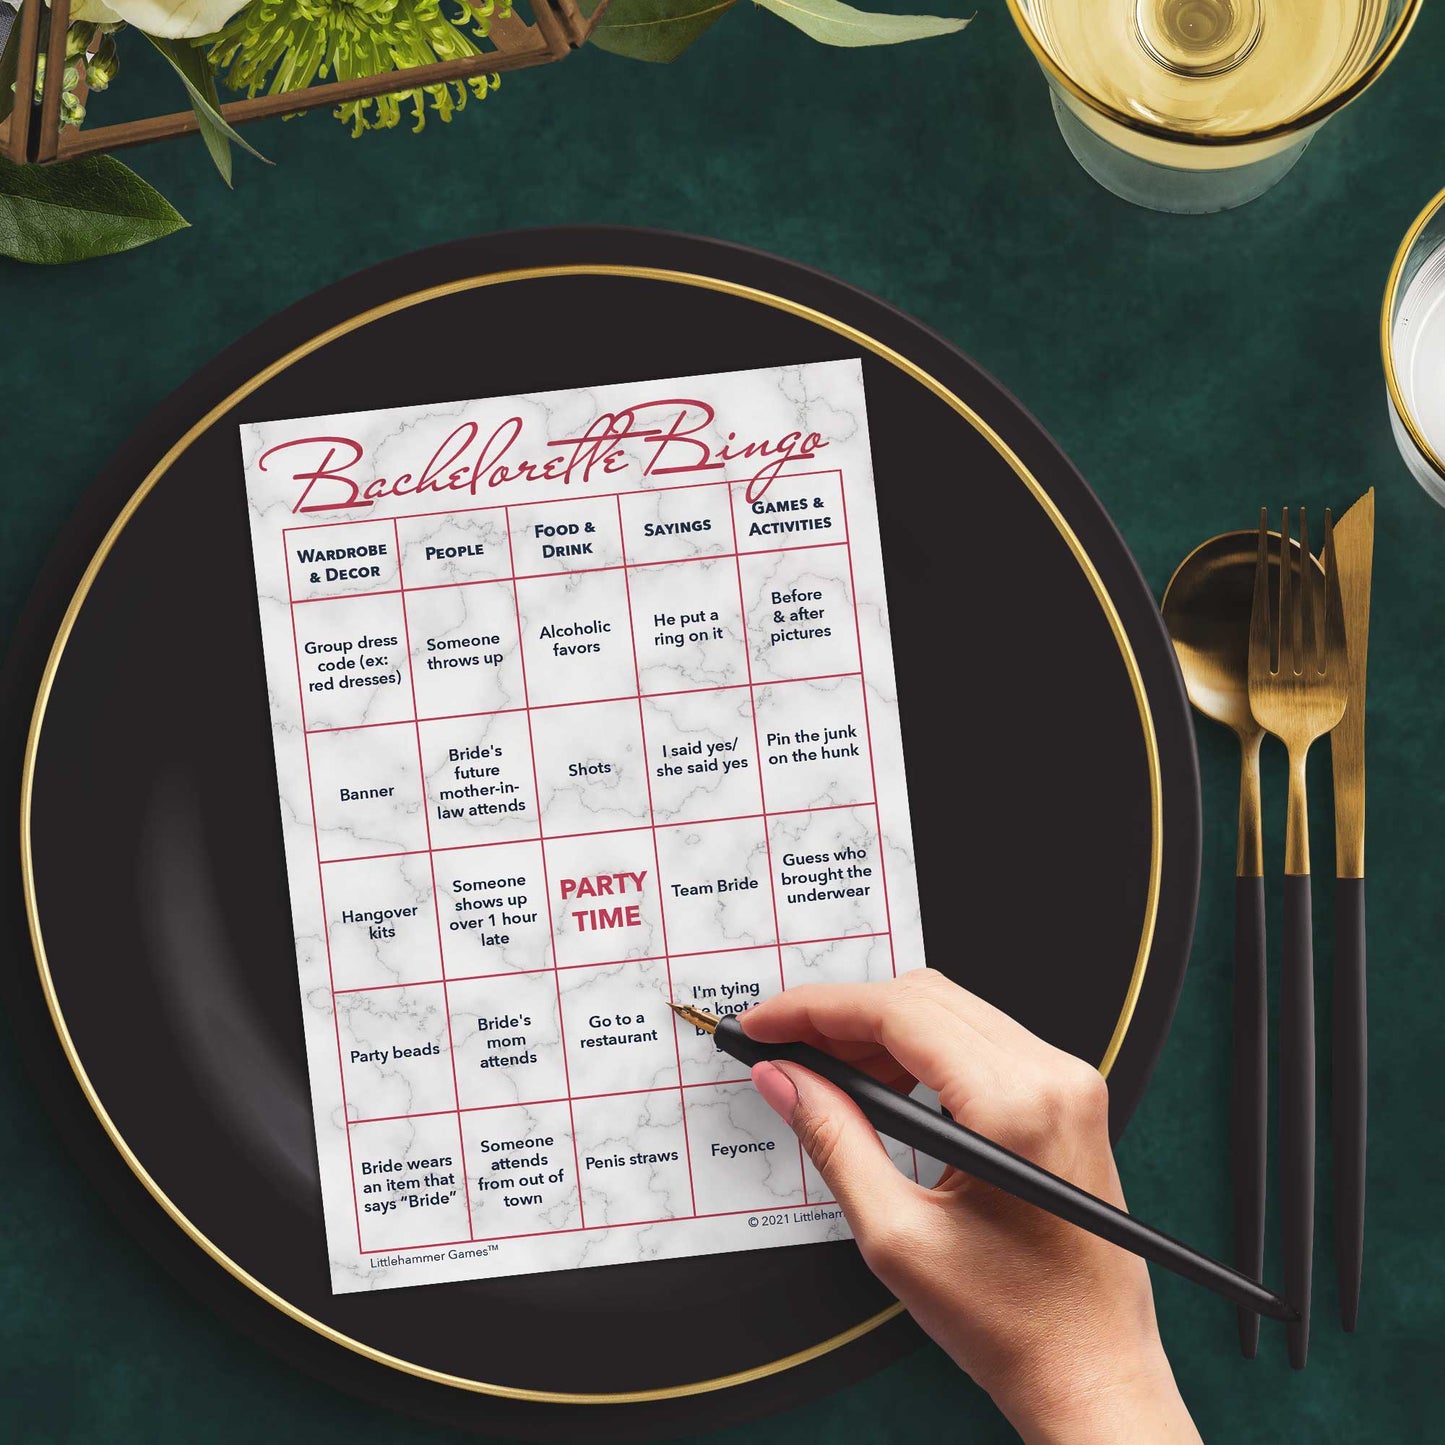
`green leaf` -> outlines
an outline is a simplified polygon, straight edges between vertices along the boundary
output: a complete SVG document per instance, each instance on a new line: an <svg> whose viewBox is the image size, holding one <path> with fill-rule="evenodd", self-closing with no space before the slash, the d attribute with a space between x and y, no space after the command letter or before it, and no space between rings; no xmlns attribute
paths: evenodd
<svg viewBox="0 0 1445 1445"><path fill-rule="evenodd" d="M95 155L52 166L16 165L0 158L0 254L33 264L59 264L116 253L154 241L188 225L168 201L133 172L110 156Z"/></svg>
<svg viewBox="0 0 1445 1445"><path fill-rule="evenodd" d="M821 43L844 48L892 44L934 37L960 31L970 23L970 19L926 16L901 16L860 11L837 0L754 0Z"/></svg>
<svg viewBox="0 0 1445 1445"><path fill-rule="evenodd" d="M588 43L629 58L658 63L671 62L709 29L737 0L613 0Z"/></svg>
<svg viewBox="0 0 1445 1445"><path fill-rule="evenodd" d="M213 73L204 54L190 42L147 35L146 37L169 62L183 81L198 121L200 134L223 180L229 187L232 183L232 162L229 145L233 143L257 159L269 164L268 160L238 134L222 115Z"/></svg>

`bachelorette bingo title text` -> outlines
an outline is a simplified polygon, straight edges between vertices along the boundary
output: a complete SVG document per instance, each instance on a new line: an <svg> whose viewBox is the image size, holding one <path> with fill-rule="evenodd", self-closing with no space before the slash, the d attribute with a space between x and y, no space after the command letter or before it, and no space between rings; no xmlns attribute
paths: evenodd
<svg viewBox="0 0 1445 1445"><path fill-rule="evenodd" d="M700 399L666 398L602 413L578 436L536 442L526 436L522 417L511 416L486 435L475 420L460 421L432 450L425 463L386 477L370 474L365 445L344 435L308 435L271 446L257 461L262 472L288 468L297 490L293 514L329 513L367 509L383 498L465 495L475 497L511 483L587 483L631 473L640 479L719 470L734 462L758 461L758 469L746 478L748 502L759 500L790 461L811 459L829 444L817 431L794 430L777 437L740 438L734 429L721 438L714 407Z"/></svg>

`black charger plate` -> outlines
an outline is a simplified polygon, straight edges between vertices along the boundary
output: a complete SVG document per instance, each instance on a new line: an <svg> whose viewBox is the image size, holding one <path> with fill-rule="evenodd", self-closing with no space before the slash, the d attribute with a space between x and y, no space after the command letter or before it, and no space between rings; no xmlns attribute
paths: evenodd
<svg viewBox="0 0 1445 1445"><path fill-rule="evenodd" d="M154 411L104 470L46 568L10 661L6 778L24 778L16 942L29 927L40 968L20 946L8 973L12 1008L31 1066L70 1143L118 1214L189 1289L284 1357L345 1389L434 1420L532 1439L656 1437L760 1414L854 1381L919 1339L848 1243L334 1297L329 1291L236 426L247 420L861 356L873 444L929 960L1071 1051L1107 1067L1116 1135L1138 1101L1169 1025L1187 959L1197 891L1199 800L1191 724L1170 645L1150 595L1102 507L1054 444L1008 394L946 342L874 298L802 267L721 243L638 230L522 232L440 246L361 273L285 311L221 355Z"/></svg>

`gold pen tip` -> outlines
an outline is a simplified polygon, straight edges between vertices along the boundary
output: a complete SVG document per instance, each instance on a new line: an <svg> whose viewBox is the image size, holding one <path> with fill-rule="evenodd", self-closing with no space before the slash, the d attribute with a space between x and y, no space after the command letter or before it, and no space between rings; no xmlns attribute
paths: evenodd
<svg viewBox="0 0 1445 1445"><path fill-rule="evenodd" d="M700 1030L710 1034L717 1029L718 1019L709 1014L686 1005L679 1005L669 1000L669 1006L676 1015Z"/></svg>

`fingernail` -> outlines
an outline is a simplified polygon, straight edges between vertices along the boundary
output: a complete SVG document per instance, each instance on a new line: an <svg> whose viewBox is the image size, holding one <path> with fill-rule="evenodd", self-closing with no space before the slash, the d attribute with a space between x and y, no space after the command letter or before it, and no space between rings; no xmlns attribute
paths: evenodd
<svg viewBox="0 0 1445 1445"><path fill-rule="evenodd" d="M798 1091L791 1079L774 1063L766 1061L754 1065L751 1071L752 1082L769 1106L786 1122L790 1124L798 1102Z"/></svg>

